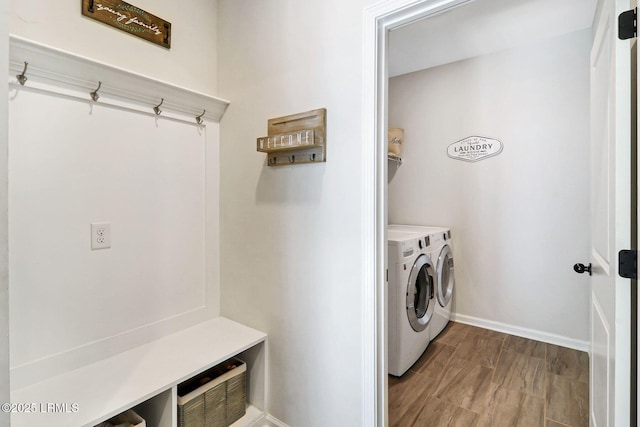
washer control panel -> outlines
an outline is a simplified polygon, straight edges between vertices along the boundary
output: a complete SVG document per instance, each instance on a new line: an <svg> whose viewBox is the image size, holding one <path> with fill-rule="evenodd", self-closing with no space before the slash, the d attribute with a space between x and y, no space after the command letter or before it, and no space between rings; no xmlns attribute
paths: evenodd
<svg viewBox="0 0 640 427"><path fill-rule="evenodd" d="M401 252L403 258L410 258L412 257L422 249L423 242L419 239L414 239L410 240L401 242Z"/></svg>

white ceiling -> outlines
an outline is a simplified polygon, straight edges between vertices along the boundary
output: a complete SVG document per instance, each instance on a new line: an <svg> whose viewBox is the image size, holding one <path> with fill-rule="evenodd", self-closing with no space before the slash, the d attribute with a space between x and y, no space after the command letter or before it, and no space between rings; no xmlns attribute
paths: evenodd
<svg viewBox="0 0 640 427"><path fill-rule="evenodd" d="M389 37L389 72L392 77L498 51L541 39L554 37L591 27L596 7L596 0L474 0L472 2L435 16L424 19L391 31Z"/></svg>

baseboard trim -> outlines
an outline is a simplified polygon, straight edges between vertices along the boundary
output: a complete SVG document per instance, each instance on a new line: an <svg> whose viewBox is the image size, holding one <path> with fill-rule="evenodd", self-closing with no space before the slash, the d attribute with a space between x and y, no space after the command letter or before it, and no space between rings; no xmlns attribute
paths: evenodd
<svg viewBox="0 0 640 427"><path fill-rule="evenodd" d="M269 414L267 414L252 423L250 427L289 427L287 424Z"/></svg>
<svg viewBox="0 0 640 427"><path fill-rule="evenodd" d="M451 320L461 323L479 327L539 341L564 347L570 348L589 353L590 351L590 343L587 341L577 340L563 336L526 328L511 325L499 322L479 318L455 313L452 313Z"/></svg>

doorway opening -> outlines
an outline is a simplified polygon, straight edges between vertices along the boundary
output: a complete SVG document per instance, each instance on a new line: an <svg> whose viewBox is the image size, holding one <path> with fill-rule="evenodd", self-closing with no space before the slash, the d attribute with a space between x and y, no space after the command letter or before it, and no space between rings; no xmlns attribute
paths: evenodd
<svg viewBox="0 0 640 427"><path fill-rule="evenodd" d="M378 330L375 336L368 336L369 343L379 343L375 348L376 362L366 368L376 371L376 411L379 421L387 416L386 375L387 371L385 349L387 336L384 332L386 311L384 304L387 255L385 250L386 244L386 227L390 218L392 222L419 223L415 216L400 217L397 212L390 212L388 205L390 194L388 187L390 174L387 158L387 126L403 126L399 123L387 121L390 115L389 71L393 65L389 34L393 31L398 33L412 24L425 18L444 18L447 12L462 10L469 6L481 2L455 1L428 1L414 2L397 0L388 2L367 10L365 23L373 25L365 28L365 37L372 36L368 48L377 53L373 58L366 58L365 67L372 66L375 71L372 76L370 68L365 85L365 124L370 120L364 130L365 140L376 140L376 150L372 154L369 146L367 155L372 156L371 169L365 164L365 177L372 176L370 183L375 183L374 188L370 188L370 197L364 200L366 208L375 207L376 217L364 226L373 231L375 249L369 252L370 259L376 265L375 274L368 276L378 284L371 295L376 302L374 313L369 312L375 319ZM509 149L503 154L504 158L513 153L513 146L504 145ZM408 132L405 136L406 145L412 143ZM446 159L446 152L440 147L439 155ZM495 1L498 8L508 3ZM588 347L589 336L581 340ZM448 138L445 143L454 143L456 139ZM513 144L513 137L504 142ZM452 35L441 30L440 35ZM536 236L531 235L531 242L536 241ZM394 181L400 177L396 170ZM440 223L427 225L448 225ZM410 158L404 157L405 164ZM460 139L470 135L460 135ZM585 310L590 306L586 303ZM492 3L487 1L483 5Z"/></svg>

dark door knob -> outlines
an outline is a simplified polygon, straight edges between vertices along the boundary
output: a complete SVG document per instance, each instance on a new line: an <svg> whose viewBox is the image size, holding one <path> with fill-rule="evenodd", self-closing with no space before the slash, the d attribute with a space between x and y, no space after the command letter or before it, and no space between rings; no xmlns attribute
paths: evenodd
<svg viewBox="0 0 640 427"><path fill-rule="evenodd" d="M590 277L592 274L592 265L590 262L586 267L583 263L578 263L573 266L574 271L580 274L584 273L585 271L589 273Z"/></svg>

